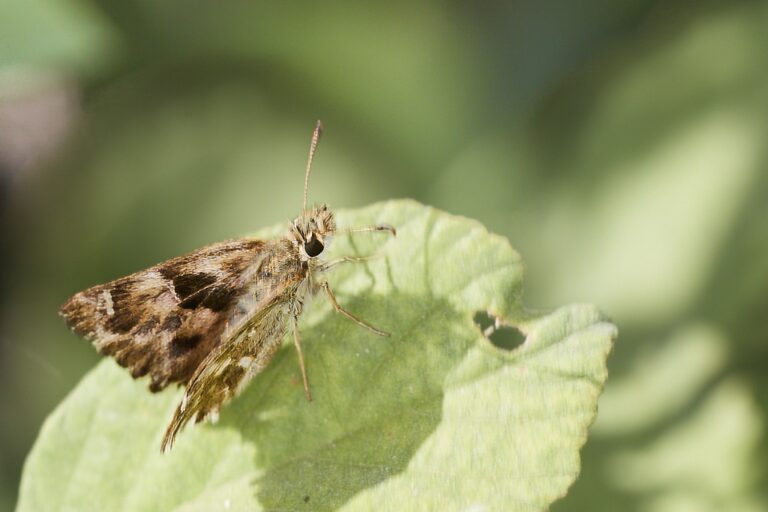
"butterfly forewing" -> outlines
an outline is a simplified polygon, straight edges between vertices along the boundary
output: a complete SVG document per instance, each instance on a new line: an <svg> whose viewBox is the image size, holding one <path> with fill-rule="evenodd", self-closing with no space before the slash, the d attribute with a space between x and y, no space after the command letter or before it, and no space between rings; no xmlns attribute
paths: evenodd
<svg viewBox="0 0 768 512"><path fill-rule="evenodd" d="M135 377L150 374L150 389L158 391L172 382L186 383L203 360L220 342L232 309L249 290L264 260L269 257L271 243L256 239L244 239L214 244L120 279L88 289L73 296L61 307L60 313L73 330L91 341L101 353L112 356Z"/></svg>

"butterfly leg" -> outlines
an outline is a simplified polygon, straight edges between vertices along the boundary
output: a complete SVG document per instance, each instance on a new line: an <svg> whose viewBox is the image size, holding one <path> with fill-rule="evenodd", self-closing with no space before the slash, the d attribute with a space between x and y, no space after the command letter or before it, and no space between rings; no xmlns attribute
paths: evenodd
<svg viewBox="0 0 768 512"><path fill-rule="evenodd" d="M386 231L393 236L396 236L396 230L393 226L386 224L382 224L378 225L367 226L358 228L348 228L335 231L336 234L351 234L355 233L376 232L382 232Z"/></svg>
<svg viewBox="0 0 768 512"><path fill-rule="evenodd" d="M359 263L364 262L371 261L381 257L381 255L373 255L371 256L365 256L361 257L349 256L343 257L319 264L316 268L316 271L321 272L325 272L331 270L337 266L342 263L351 262Z"/></svg>
<svg viewBox="0 0 768 512"><path fill-rule="evenodd" d="M374 327L360 319L342 307L338 302L327 281L325 281L319 285L326 293L335 311L342 314L362 327L380 336L387 337L391 335Z"/></svg>
<svg viewBox="0 0 768 512"><path fill-rule="evenodd" d="M295 348L296 346L299 361L300 369L303 381L304 390L308 401L312 402L312 396L309 387L303 352L300 341L300 336L298 326L298 320L296 316L292 316L292 324Z"/></svg>

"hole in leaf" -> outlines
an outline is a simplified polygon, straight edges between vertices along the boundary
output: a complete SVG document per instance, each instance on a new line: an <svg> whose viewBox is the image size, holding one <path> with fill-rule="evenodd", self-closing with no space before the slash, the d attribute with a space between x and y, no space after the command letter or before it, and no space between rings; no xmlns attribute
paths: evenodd
<svg viewBox="0 0 768 512"><path fill-rule="evenodd" d="M523 344L525 337L519 330L507 325L497 325L497 318L484 311L475 313L474 320L484 334L494 346L506 350L512 350Z"/></svg>

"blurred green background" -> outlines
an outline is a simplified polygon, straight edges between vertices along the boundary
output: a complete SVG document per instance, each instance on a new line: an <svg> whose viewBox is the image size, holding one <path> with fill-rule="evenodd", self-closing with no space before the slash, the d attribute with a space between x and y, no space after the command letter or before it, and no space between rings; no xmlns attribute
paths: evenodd
<svg viewBox="0 0 768 512"><path fill-rule="evenodd" d="M69 333L55 313L60 302L79 289L124 275L209 242L236 236L291 218L300 208L303 167L313 122L320 117L326 126L309 195L337 207L353 207L405 195L451 212L474 217L510 239L526 260L526 304L541 309L580 301L598 304L621 328L609 366L611 375L583 457L582 476L554 511L755 511L768 509L768 141L768 2L623 1L391 2L372 4L342 2L1 0L0 5L0 217L2 224L0 291L0 510L14 507L22 463L45 417L97 360L94 349Z"/></svg>

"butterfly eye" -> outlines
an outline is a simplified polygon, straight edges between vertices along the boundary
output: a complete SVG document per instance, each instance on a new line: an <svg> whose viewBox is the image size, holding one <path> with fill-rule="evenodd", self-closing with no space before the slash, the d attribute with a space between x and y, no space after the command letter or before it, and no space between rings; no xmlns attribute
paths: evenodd
<svg viewBox="0 0 768 512"><path fill-rule="evenodd" d="M306 254L310 257L315 257L322 253L324 246L318 239L312 236L308 242L306 242L304 246Z"/></svg>

